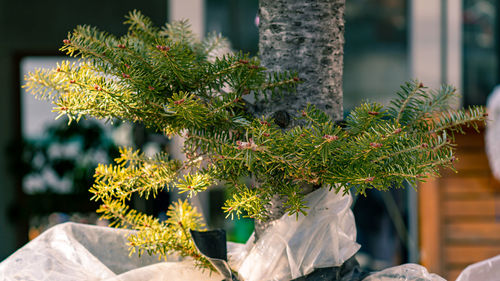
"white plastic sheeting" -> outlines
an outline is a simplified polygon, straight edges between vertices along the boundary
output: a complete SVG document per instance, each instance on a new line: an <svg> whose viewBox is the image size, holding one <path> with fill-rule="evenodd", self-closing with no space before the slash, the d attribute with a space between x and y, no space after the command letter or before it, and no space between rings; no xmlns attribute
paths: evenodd
<svg viewBox="0 0 500 281"><path fill-rule="evenodd" d="M471 265L470 265L465 269L462 272L459 276L456 281L478 281L476 280L485 281L496 281L500 280L500 255L488 259Z"/></svg>
<svg viewBox="0 0 500 281"><path fill-rule="evenodd" d="M356 242L356 230L354 216L350 208L352 201L352 196L343 196L323 188L308 194L305 199L309 208L307 216L300 215L299 217L285 215L280 219L274 222L263 234L257 243L253 243L253 237L249 239L246 246L237 251L229 252L229 260L232 267L238 271L240 277L246 281L289 280L309 274L316 268L339 266L356 253L360 247Z"/></svg>
<svg viewBox="0 0 500 281"><path fill-rule="evenodd" d="M402 265L388 268L378 272L372 274L363 279L363 281L446 281L445 279L436 274L429 273L426 268L420 265L416 264L404 264Z"/></svg>
<svg viewBox="0 0 500 281"><path fill-rule="evenodd" d="M136 254L129 256L125 238L131 231L73 223L64 223L51 228L0 263L0 280L5 281L15 280L80 281L131 281L142 280L165 281L198 280L223 280L222 275L195 268L192 260L175 257L168 257L168 262L159 261L157 257L145 255L139 258ZM351 196L344 196L321 188L305 197L309 208L308 216L284 216L269 228L255 244L252 237L246 244L228 243L229 265L238 272L240 280L248 281L259 280L289 280L309 274L316 268L339 266L356 253L360 246L355 242L356 232L354 217L350 208L352 201ZM445 280L434 274L429 274L424 267L414 264L407 264L380 271L369 276L362 281L388 280L408 281L419 280L440 281ZM459 281L479 280L471 278Z"/></svg>
<svg viewBox="0 0 500 281"><path fill-rule="evenodd" d="M157 257L145 255L140 258L136 255L129 256L126 244L126 237L129 231L117 229L72 223L64 223L56 226L48 230L9 257L0 264L0 280L4 281L17 280L29 281L34 280L59 281L125 281L148 280L161 281L200 280L221 280L219 275L195 269L192 262L188 260L182 261L175 257L169 257L170 262L160 262Z"/></svg>
<svg viewBox="0 0 500 281"><path fill-rule="evenodd" d="M145 256L138 258L135 254L129 257L126 236L130 231L71 223L67 223L53 227L19 250L0 264L0 280L100 280L113 281L152 280L222 280L220 275L195 269L191 261L170 257L168 262L159 262L156 257ZM315 268L339 266L357 252L360 246L355 242L356 232L354 217L350 208L352 201L351 196L343 196L322 188L305 196L309 207L307 216L300 215L298 219L294 216L284 216L273 224L255 244L251 238L246 245L240 244L228 243L228 253L230 266L237 271L243 280L289 280L312 272Z"/></svg>
<svg viewBox="0 0 500 281"><path fill-rule="evenodd" d="M496 179L500 180L500 147L499 143L500 137L500 86L496 86L493 91L489 97L487 103L487 110L489 114L486 129L485 139L486 147L486 151L489 161L492 172Z"/></svg>

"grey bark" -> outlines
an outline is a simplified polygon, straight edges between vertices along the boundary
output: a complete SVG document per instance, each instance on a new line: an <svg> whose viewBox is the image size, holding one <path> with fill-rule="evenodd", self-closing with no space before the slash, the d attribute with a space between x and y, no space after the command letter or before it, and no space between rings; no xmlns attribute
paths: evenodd
<svg viewBox="0 0 500 281"><path fill-rule="evenodd" d="M266 103L262 102L256 103L254 108L256 116L273 116L277 124L284 128L295 125L291 120L309 104L315 105L319 109L327 113L335 120L341 120L343 115L342 102L342 82L344 31L344 18L345 0L260 0L259 9L259 55L263 65L272 71L279 71L290 70L299 72L299 77L304 83L300 84L296 93L286 95L281 99ZM270 217L268 222L256 221L256 240L273 220L277 219L283 215L282 199L275 197L269 207Z"/></svg>

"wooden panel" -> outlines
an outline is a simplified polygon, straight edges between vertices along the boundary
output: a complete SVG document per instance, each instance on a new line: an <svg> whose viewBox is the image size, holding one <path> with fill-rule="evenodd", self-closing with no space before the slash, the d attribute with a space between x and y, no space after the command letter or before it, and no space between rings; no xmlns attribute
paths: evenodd
<svg viewBox="0 0 500 281"><path fill-rule="evenodd" d="M447 218L452 217L466 216L469 217L473 216L477 217L488 218L495 218L495 198L489 197L473 200L445 200L443 206L443 213Z"/></svg>
<svg viewBox="0 0 500 281"><path fill-rule="evenodd" d="M457 278L463 270L464 268L465 270L465 266L459 268L455 268L447 270L447 274L444 276L443 277L447 279L445 280L453 281L457 279Z"/></svg>
<svg viewBox="0 0 500 281"><path fill-rule="evenodd" d="M442 188L444 197L447 198L472 198L491 197L497 190L491 183L491 177L482 177L478 176L476 177L467 177L463 178L453 177L448 177L441 179L440 184Z"/></svg>
<svg viewBox="0 0 500 281"><path fill-rule="evenodd" d="M471 264L500 254L500 183L495 181L492 177L487 158L484 151L484 134L478 134L467 128L468 135L456 135L456 143L458 144L457 157L460 160L455 163L456 173L446 170L442 171L442 178L432 182L428 191L438 185L439 191L425 193L420 190L419 200L430 201L428 202L420 202L419 214L421 219L421 233L422 262L433 272L437 273L451 281L456 279L465 267ZM433 263L440 266L432 268ZM431 258L426 254L434 255ZM436 247L430 250L429 247Z"/></svg>
<svg viewBox="0 0 500 281"><path fill-rule="evenodd" d="M489 165L486 154L481 151L462 151L458 150L456 156L458 160L454 165L457 170L465 171L470 170L475 170L473 171L479 170L483 171L485 170L489 170Z"/></svg>
<svg viewBox="0 0 500 281"><path fill-rule="evenodd" d="M493 257L500 254L500 245L496 244L497 245L483 245L461 246L455 245L447 246L444 251L447 264L451 266L455 264L460 265L467 265L483 260Z"/></svg>
<svg viewBox="0 0 500 281"><path fill-rule="evenodd" d="M485 144L484 139L484 135L480 134L479 134L473 130L472 131L468 131L466 135L457 134L455 138L455 142L459 145L459 149L482 148L484 148Z"/></svg>
<svg viewBox="0 0 500 281"><path fill-rule="evenodd" d="M464 221L449 223L445 226L445 237L449 240L463 240L471 242L478 242L483 243L486 241L496 241L500 246L500 222L496 222L492 220L493 221L487 222L479 222L475 221L471 222L462 222Z"/></svg>
<svg viewBox="0 0 500 281"><path fill-rule="evenodd" d="M420 240L421 264L425 266L430 272L442 274L441 237L440 201L440 197L438 181L435 179L430 179L426 182L420 184L418 194L419 210Z"/></svg>
<svg viewBox="0 0 500 281"><path fill-rule="evenodd" d="M455 138L456 142L460 144L462 148L462 146L469 146L471 145L484 147L484 132L485 124L482 122L478 122L480 123L477 123L480 132L478 133L474 128L470 127L462 127L463 131L467 134L455 134Z"/></svg>

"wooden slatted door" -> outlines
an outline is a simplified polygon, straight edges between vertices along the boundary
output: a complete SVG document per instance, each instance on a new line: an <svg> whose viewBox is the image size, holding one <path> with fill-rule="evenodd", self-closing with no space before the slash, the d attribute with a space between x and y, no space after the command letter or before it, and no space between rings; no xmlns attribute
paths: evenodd
<svg viewBox="0 0 500 281"><path fill-rule="evenodd" d="M445 171L441 178L430 180L420 185L419 190L419 210L420 232L421 263L431 271L439 274L448 280L455 280L461 271L468 265L500 254L500 183L492 177L484 149L484 133L479 134L472 130L467 130L467 135L457 135L456 141L458 145L457 156L459 160L455 166L459 173Z"/></svg>

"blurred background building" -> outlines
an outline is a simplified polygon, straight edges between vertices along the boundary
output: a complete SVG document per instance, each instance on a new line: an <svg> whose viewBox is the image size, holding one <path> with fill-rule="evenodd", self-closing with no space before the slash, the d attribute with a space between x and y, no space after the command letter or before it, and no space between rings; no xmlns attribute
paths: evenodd
<svg viewBox="0 0 500 281"><path fill-rule="evenodd" d="M36 100L21 89L24 74L38 67L51 67L63 58L58 49L69 31L79 24L89 24L116 34L126 33L123 16L133 9L140 10L159 25L171 20L188 18L194 30L201 36L211 31L220 32L229 39L234 49L258 54L257 0L162 0L140 1L127 0L87 1L83 3L70 3L60 0L36 1L0 1L0 197L0 261L50 225L68 220L97 223L97 218L93 215L96 205L90 202L87 190L92 181L93 168L97 162L107 162L114 157L117 145L135 146L151 153L171 146L168 140L141 127L124 124L106 124L89 121L77 127L67 127L64 120L54 121L50 105ZM346 114L356 105L365 100L387 103L404 81L418 77L427 86L435 88L444 83L454 84L464 96L453 106L484 105L489 94L500 79L499 16L500 4L493 0L346 0L346 21L344 69L344 106ZM500 185L492 177L486 159L482 134L471 134L459 139L459 174L446 173L444 178L422 185L418 194L411 188L384 193L373 192L366 198L356 198L354 206L358 227L358 239L362 246L358 257L364 266L372 270L407 262L419 262L452 281L467 264L500 254ZM202 210L210 226L228 228L232 240L243 242L252 230L252 222L248 220L225 222L220 210L225 195L223 189L216 189L195 202ZM174 195L162 194L157 201L147 202L135 199L133 204L144 211L160 215Z"/></svg>

